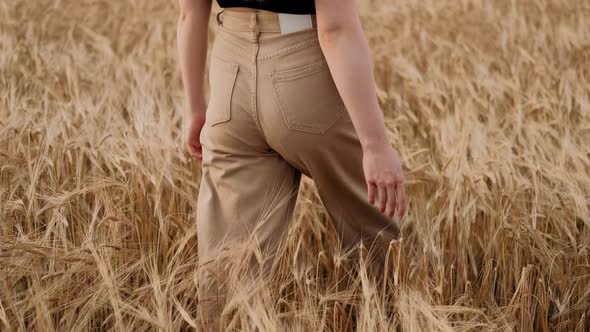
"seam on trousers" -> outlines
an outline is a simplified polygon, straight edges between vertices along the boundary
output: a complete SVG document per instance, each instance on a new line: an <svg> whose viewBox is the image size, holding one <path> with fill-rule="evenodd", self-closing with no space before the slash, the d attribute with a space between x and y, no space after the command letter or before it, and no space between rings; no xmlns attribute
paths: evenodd
<svg viewBox="0 0 590 332"><path fill-rule="evenodd" d="M252 56L253 74L253 87L251 95L251 108L253 112L254 120L260 134L265 142L268 142L262 128L259 118L258 107L257 108L258 87L257 82L258 84L258 53L260 49L259 37L261 33L259 32L254 32L256 41L256 47L254 52Z"/></svg>

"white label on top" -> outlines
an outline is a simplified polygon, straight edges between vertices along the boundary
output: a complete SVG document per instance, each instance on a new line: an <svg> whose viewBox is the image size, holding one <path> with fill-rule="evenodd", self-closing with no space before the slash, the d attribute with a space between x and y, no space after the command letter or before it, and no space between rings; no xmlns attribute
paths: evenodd
<svg viewBox="0 0 590 332"><path fill-rule="evenodd" d="M281 32L282 34L294 32L312 28L312 24L311 15L299 15L293 14L279 13L279 20Z"/></svg>

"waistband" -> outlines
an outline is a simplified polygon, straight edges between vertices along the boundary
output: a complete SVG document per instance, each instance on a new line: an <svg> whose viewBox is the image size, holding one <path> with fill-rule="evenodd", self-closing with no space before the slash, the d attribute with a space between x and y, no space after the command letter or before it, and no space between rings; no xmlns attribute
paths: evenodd
<svg viewBox="0 0 590 332"><path fill-rule="evenodd" d="M238 10L230 8L225 8L217 13L217 23L222 25L226 28L234 30L243 31L270 32L281 32L278 13L268 11L253 9L242 9ZM311 14L312 27L317 27L316 15Z"/></svg>

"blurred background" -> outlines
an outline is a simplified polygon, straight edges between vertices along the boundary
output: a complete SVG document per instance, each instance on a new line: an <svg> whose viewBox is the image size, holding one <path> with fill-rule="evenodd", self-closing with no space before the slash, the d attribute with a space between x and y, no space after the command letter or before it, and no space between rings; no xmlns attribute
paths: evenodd
<svg viewBox="0 0 590 332"><path fill-rule="evenodd" d="M391 244L386 284L375 284L366 278L364 263L351 262L340 249L312 182L304 178L297 209L274 275L245 283L237 266L228 272L230 295L223 318L228 329L271 331L385 331L589 331L590 319L590 2L581 0L359 0L359 9L372 52L379 97L392 143L404 161L409 205L401 240ZM202 328L195 288L199 283L194 215L200 170L185 150L185 112L176 47L177 2L160 0L0 0L0 330L91 330L176 331Z"/></svg>

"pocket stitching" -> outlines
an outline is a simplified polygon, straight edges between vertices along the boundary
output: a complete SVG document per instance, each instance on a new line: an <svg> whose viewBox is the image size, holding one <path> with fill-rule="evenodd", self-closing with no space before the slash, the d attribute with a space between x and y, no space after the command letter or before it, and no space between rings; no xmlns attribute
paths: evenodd
<svg viewBox="0 0 590 332"><path fill-rule="evenodd" d="M296 68L283 70L279 71L275 71L271 73L273 80L277 82L282 81L287 81L311 75L321 71L329 69L327 62L324 60L317 62Z"/></svg>
<svg viewBox="0 0 590 332"><path fill-rule="evenodd" d="M219 63L231 70L231 83L228 88L230 90L226 94L226 100L223 106L223 111L225 112L225 116L210 120L210 126L212 126L225 122L229 121L231 118L231 107L235 85L237 80L237 76L239 68L239 65L228 61L218 57L211 57Z"/></svg>
<svg viewBox="0 0 590 332"><path fill-rule="evenodd" d="M336 115L333 120L324 128L317 126L295 123L296 119L291 116L291 112L288 111L283 104L281 94L277 85L281 82L290 81L315 74L328 69L327 61L324 60L296 68L278 71L274 71L270 73L271 80L273 84L273 89L277 102L287 126L290 129L311 133L320 134L325 134L342 116L343 101L339 98Z"/></svg>

